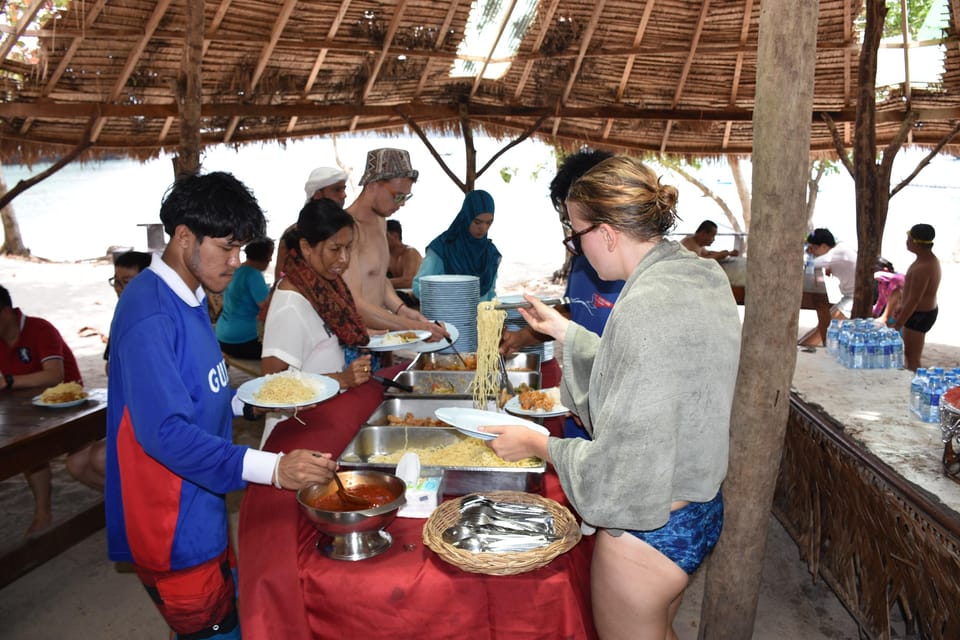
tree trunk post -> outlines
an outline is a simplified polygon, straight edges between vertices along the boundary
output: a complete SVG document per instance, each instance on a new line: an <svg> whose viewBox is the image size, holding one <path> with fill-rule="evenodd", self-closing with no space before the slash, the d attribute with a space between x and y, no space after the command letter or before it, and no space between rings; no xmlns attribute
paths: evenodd
<svg viewBox="0 0 960 640"><path fill-rule="evenodd" d="M770 513L789 408L789 393L795 365L797 332L802 282L802 246L804 226L819 3L815 0L763 0L760 10L756 109L754 113L753 192L750 257L747 270L749 301L745 307L740 363L731 421L730 469L724 485L725 515L723 534L708 563L699 637L750 640L755 620Z"/></svg>
<svg viewBox="0 0 960 640"><path fill-rule="evenodd" d="M180 142L177 155L173 160L175 179L199 173L200 169L202 85L201 78L204 26L204 0L187 0L185 4L186 20L186 28L180 78L178 84L178 103L180 115Z"/></svg>

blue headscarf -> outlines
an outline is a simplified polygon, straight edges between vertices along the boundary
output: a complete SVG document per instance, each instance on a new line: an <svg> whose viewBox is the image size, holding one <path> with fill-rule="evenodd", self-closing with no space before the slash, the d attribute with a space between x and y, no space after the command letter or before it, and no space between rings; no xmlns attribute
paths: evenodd
<svg viewBox="0 0 960 640"><path fill-rule="evenodd" d="M469 231L470 224L478 215L486 213L493 214L495 207L493 198L488 192L481 190L473 190L465 196L462 207L458 214L447 230L434 239L426 248L437 254L443 261L445 273L451 275L478 275L481 297L493 286L501 259L501 255L492 242L485 236L480 239L474 238Z"/></svg>

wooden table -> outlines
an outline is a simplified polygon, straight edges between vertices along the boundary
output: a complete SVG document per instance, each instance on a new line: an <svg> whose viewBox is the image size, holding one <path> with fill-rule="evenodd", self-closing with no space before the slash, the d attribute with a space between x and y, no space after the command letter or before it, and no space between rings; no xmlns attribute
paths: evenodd
<svg viewBox="0 0 960 640"><path fill-rule="evenodd" d="M943 450L939 426L914 419L907 409L911 372L902 370L849 370L838 364L821 349L814 353L799 352L788 422L773 511L798 546L813 575L825 580L856 619L864 638L890 638L894 606L908 625L900 637L913 628L924 638L960 639L960 615L955 602L960 590L960 485L944 476L941 460Z"/></svg>
<svg viewBox="0 0 960 640"><path fill-rule="evenodd" d="M37 407L32 404L32 399L37 393L37 389L0 392L0 480L28 471L60 455L76 450L89 443L105 436L106 389L87 390L90 396L87 402L75 407L61 409ZM0 588L103 527L105 523L103 500L99 500L96 504L54 525L41 534L19 542L0 555Z"/></svg>

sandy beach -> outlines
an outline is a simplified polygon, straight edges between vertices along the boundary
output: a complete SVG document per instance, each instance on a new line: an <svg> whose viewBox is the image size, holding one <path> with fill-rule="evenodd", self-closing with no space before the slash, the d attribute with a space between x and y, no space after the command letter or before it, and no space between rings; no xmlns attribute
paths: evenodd
<svg viewBox="0 0 960 640"><path fill-rule="evenodd" d="M2 590L0 616L5 622L5 638L60 638L64 629L73 628L82 637L112 638L117 637L166 638L164 625L132 574L118 574L106 558L105 537L102 531ZM114 270L107 259L78 262L46 262L0 257L0 282L10 290L14 304L28 314L46 318L56 325L77 357L87 388L105 387L103 348L117 297L107 282ZM822 582L814 583L798 559L797 548L772 517L756 638L855 638L856 626ZM948 367L960 365L960 343L955 330L960 320L960 307L948 293L955 291L960 280L960 263L943 263L940 316L927 341L923 364ZM33 506L24 479L15 477L0 483L0 507L6 515L1 530L4 540L18 540L29 522ZM70 479L60 459L54 461L54 516L58 519L98 500L98 494ZM506 265L499 278L501 293L531 292L551 296L562 293L562 285L551 283L549 274L536 274ZM702 580L701 574L691 586L680 613L678 628L681 638L696 638ZM260 436L247 424L235 434L238 441L255 445ZM800 334L816 324L815 311L800 311ZM235 518L241 495L229 496ZM34 622L40 615L45 623Z"/></svg>

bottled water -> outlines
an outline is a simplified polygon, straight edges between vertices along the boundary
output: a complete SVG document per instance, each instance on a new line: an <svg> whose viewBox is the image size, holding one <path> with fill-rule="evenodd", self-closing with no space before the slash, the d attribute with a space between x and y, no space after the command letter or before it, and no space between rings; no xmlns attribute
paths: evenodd
<svg viewBox="0 0 960 640"><path fill-rule="evenodd" d="M883 368L883 363L881 362L882 348L880 341L880 335L878 331L874 330L869 330L864 332L865 353L864 360L864 368L871 369Z"/></svg>
<svg viewBox="0 0 960 640"><path fill-rule="evenodd" d="M920 418L920 410L924 387L927 380L927 372L926 368L920 367L916 371L911 383L911 392L909 406L911 413Z"/></svg>
<svg viewBox="0 0 960 640"><path fill-rule="evenodd" d="M925 413L923 417L926 422L935 423L939 423L939 408L941 396L946 389L944 378L940 376L931 376L928 381L925 397L925 405L923 408Z"/></svg>
<svg viewBox="0 0 960 640"><path fill-rule="evenodd" d="M851 337L850 344L850 362L849 367L855 369L865 369L866 343L865 334L861 331L854 331Z"/></svg>
<svg viewBox="0 0 960 640"><path fill-rule="evenodd" d="M851 367L851 347L850 342L854 331L855 323L851 320L843 320L840 325L840 332L838 338L838 344L836 356L841 365L847 367Z"/></svg>
<svg viewBox="0 0 960 640"><path fill-rule="evenodd" d="M840 321L836 319L832 319L826 333L826 347L827 353L837 358L838 353L840 326Z"/></svg>
<svg viewBox="0 0 960 640"><path fill-rule="evenodd" d="M900 333L893 329L888 329L892 349L891 362L890 367L896 369L902 369L904 362L904 346Z"/></svg>

